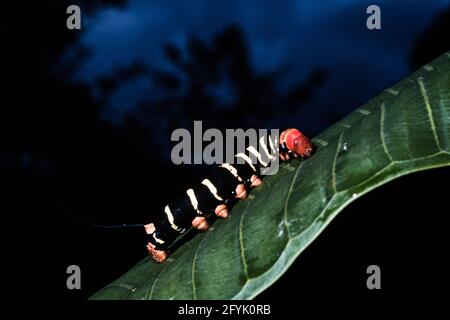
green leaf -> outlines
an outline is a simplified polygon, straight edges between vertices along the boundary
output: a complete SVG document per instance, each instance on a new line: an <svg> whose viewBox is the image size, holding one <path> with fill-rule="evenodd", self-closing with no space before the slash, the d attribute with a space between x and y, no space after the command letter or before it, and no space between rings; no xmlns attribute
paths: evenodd
<svg viewBox="0 0 450 320"><path fill-rule="evenodd" d="M367 192L393 179L416 171L450 165L449 137L450 133L450 53L446 53L399 83L388 89L313 139L319 150L309 159L282 165L277 175L265 178L263 185L252 191L250 197L236 206L229 219L216 222L208 232L199 235L179 248L166 263L157 264L145 258L124 275L92 296L91 299L246 299L253 298L279 278L300 254L344 207Z"/></svg>

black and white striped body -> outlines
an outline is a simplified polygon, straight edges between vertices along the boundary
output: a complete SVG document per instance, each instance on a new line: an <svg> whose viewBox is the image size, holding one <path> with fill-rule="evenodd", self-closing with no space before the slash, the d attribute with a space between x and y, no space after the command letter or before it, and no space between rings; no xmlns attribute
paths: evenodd
<svg viewBox="0 0 450 320"><path fill-rule="evenodd" d="M288 152L285 145L280 145L277 151L274 147L274 141L270 136L267 145L264 139L260 139L259 149L252 146L248 146L246 154L242 153L235 155L233 164L225 163L217 166L212 173L212 174L198 184L187 190L172 202L165 206L164 211L154 223L154 232L148 234L148 241L155 246L155 250L166 250L173 242L178 235L184 232L192 226L193 220L197 217L206 217L215 213L216 208L221 205L226 205L228 201L237 197L236 192L238 186L242 185L248 190L252 185L252 180L260 177L261 170L268 167L275 154L278 158L278 151L282 152Z"/></svg>

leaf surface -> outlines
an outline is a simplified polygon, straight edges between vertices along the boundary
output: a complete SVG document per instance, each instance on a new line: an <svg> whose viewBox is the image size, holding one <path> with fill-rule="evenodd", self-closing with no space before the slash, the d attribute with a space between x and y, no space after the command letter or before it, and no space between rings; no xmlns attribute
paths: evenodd
<svg viewBox="0 0 450 320"><path fill-rule="evenodd" d="M260 187L252 191L250 197L236 205L227 220L215 222L210 231L199 235L179 248L166 263L156 264L146 257L121 277L93 295L90 299L250 299L268 287L284 273L294 260L321 232L334 217L348 204L369 191L398 177L421 170L450 165L449 137L450 133L450 53L446 53L379 95L313 139L319 150L309 159L281 165L277 175L266 177Z"/></svg>

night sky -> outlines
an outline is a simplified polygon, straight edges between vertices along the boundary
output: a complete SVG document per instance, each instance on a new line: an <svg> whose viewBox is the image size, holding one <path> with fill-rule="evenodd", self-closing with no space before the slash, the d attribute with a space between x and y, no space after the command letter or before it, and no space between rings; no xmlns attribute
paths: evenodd
<svg viewBox="0 0 450 320"><path fill-rule="evenodd" d="M161 47L168 42L184 47L188 36L193 36L206 40L230 25L239 25L247 38L251 63L257 73L283 71L282 87L305 78L310 70L318 68L325 69L328 74L327 81L314 94L314 100L307 103L310 108L296 115L294 121L313 134L319 133L329 125L329 118L340 118L414 70L409 60L418 35L426 30L435 15L449 6L449 1L440 0L428 1L377 1L382 7L382 30L372 32L365 27L366 18L365 9L373 2L344 0L330 1L269 1L233 1L129 1L125 7L101 9L84 22L85 28L79 42L67 51L67 55L80 46L86 46L91 52L74 74L73 79L90 83L98 76L110 74L112 70L125 66L137 61L146 63L170 70L171 66L168 62ZM148 90L149 84L145 77L138 77L118 88L109 102L107 113L113 110L113 119L133 110L140 100L152 99L153 93ZM224 82L218 82L216 91L218 99L231 99L232 92L228 91Z"/></svg>
<svg viewBox="0 0 450 320"><path fill-rule="evenodd" d="M192 1L60 0L29 4L26 11L19 6L6 9L1 28L3 42L1 58L4 82L0 115L1 149L1 181L5 184L2 209L4 286L11 297L85 299L123 273L145 256L142 234L134 230L100 230L81 223L67 214L61 206L83 218L101 224L148 223L173 196L208 172L208 166L176 166L170 162L170 132L179 127L191 129L194 120L203 120L205 128L280 128L297 127L312 137L421 66L449 50L450 1L376 1L381 8L381 30L367 30L365 9L374 2L353 0L305 1ZM449 173L449 169L441 169L402 178L372 192L344 210L275 285L258 298L393 297L442 296L448 288L448 262L444 261L448 239L441 201L446 196L442 178ZM378 263L386 272L382 293L368 293L364 286L365 266ZM80 265L83 275L82 290L70 291L65 287L66 267L71 264ZM66 30L66 7L71 4L79 5L82 12L82 30Z"/></svg>

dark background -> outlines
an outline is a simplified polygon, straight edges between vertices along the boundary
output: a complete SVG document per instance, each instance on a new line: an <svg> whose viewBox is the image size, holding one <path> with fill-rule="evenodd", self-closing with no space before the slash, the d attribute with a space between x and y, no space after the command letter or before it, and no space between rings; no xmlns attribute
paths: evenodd
<svg viewBox="0 0 450 320"><path fill-rule="evenodd" d="M102 224L147 223L172 196L210 170L203 166L174 166L170 160L170 132L177 127L191 128L194 120L203 120L205 128L276 128L297 127L310 136L314 136L389 86L449 49L450 2L444 1L381 1L382 30L370 31L365 26L368 1L42 1L17 7L2 4L2 99L0 113L2 203L1 207L3 288L10 298L86 298L125 272L145 255L141 234L135 230L101 230L82 224L65 213L60 204L81 217ZM257 298L317 298L444 297L448 286L448 211L443 203L448 196L449 169L437 169L401 178L368 194L346 208L306 250L282 278ZM368 291L365 286L367 265L378 264L382 271L382 291ZM66 27L66 7L77 3L82 9L82 30L69 31ZM82 290L69 291L66 287L66 267L72 264L80 265L82 272Z"/></svg>

